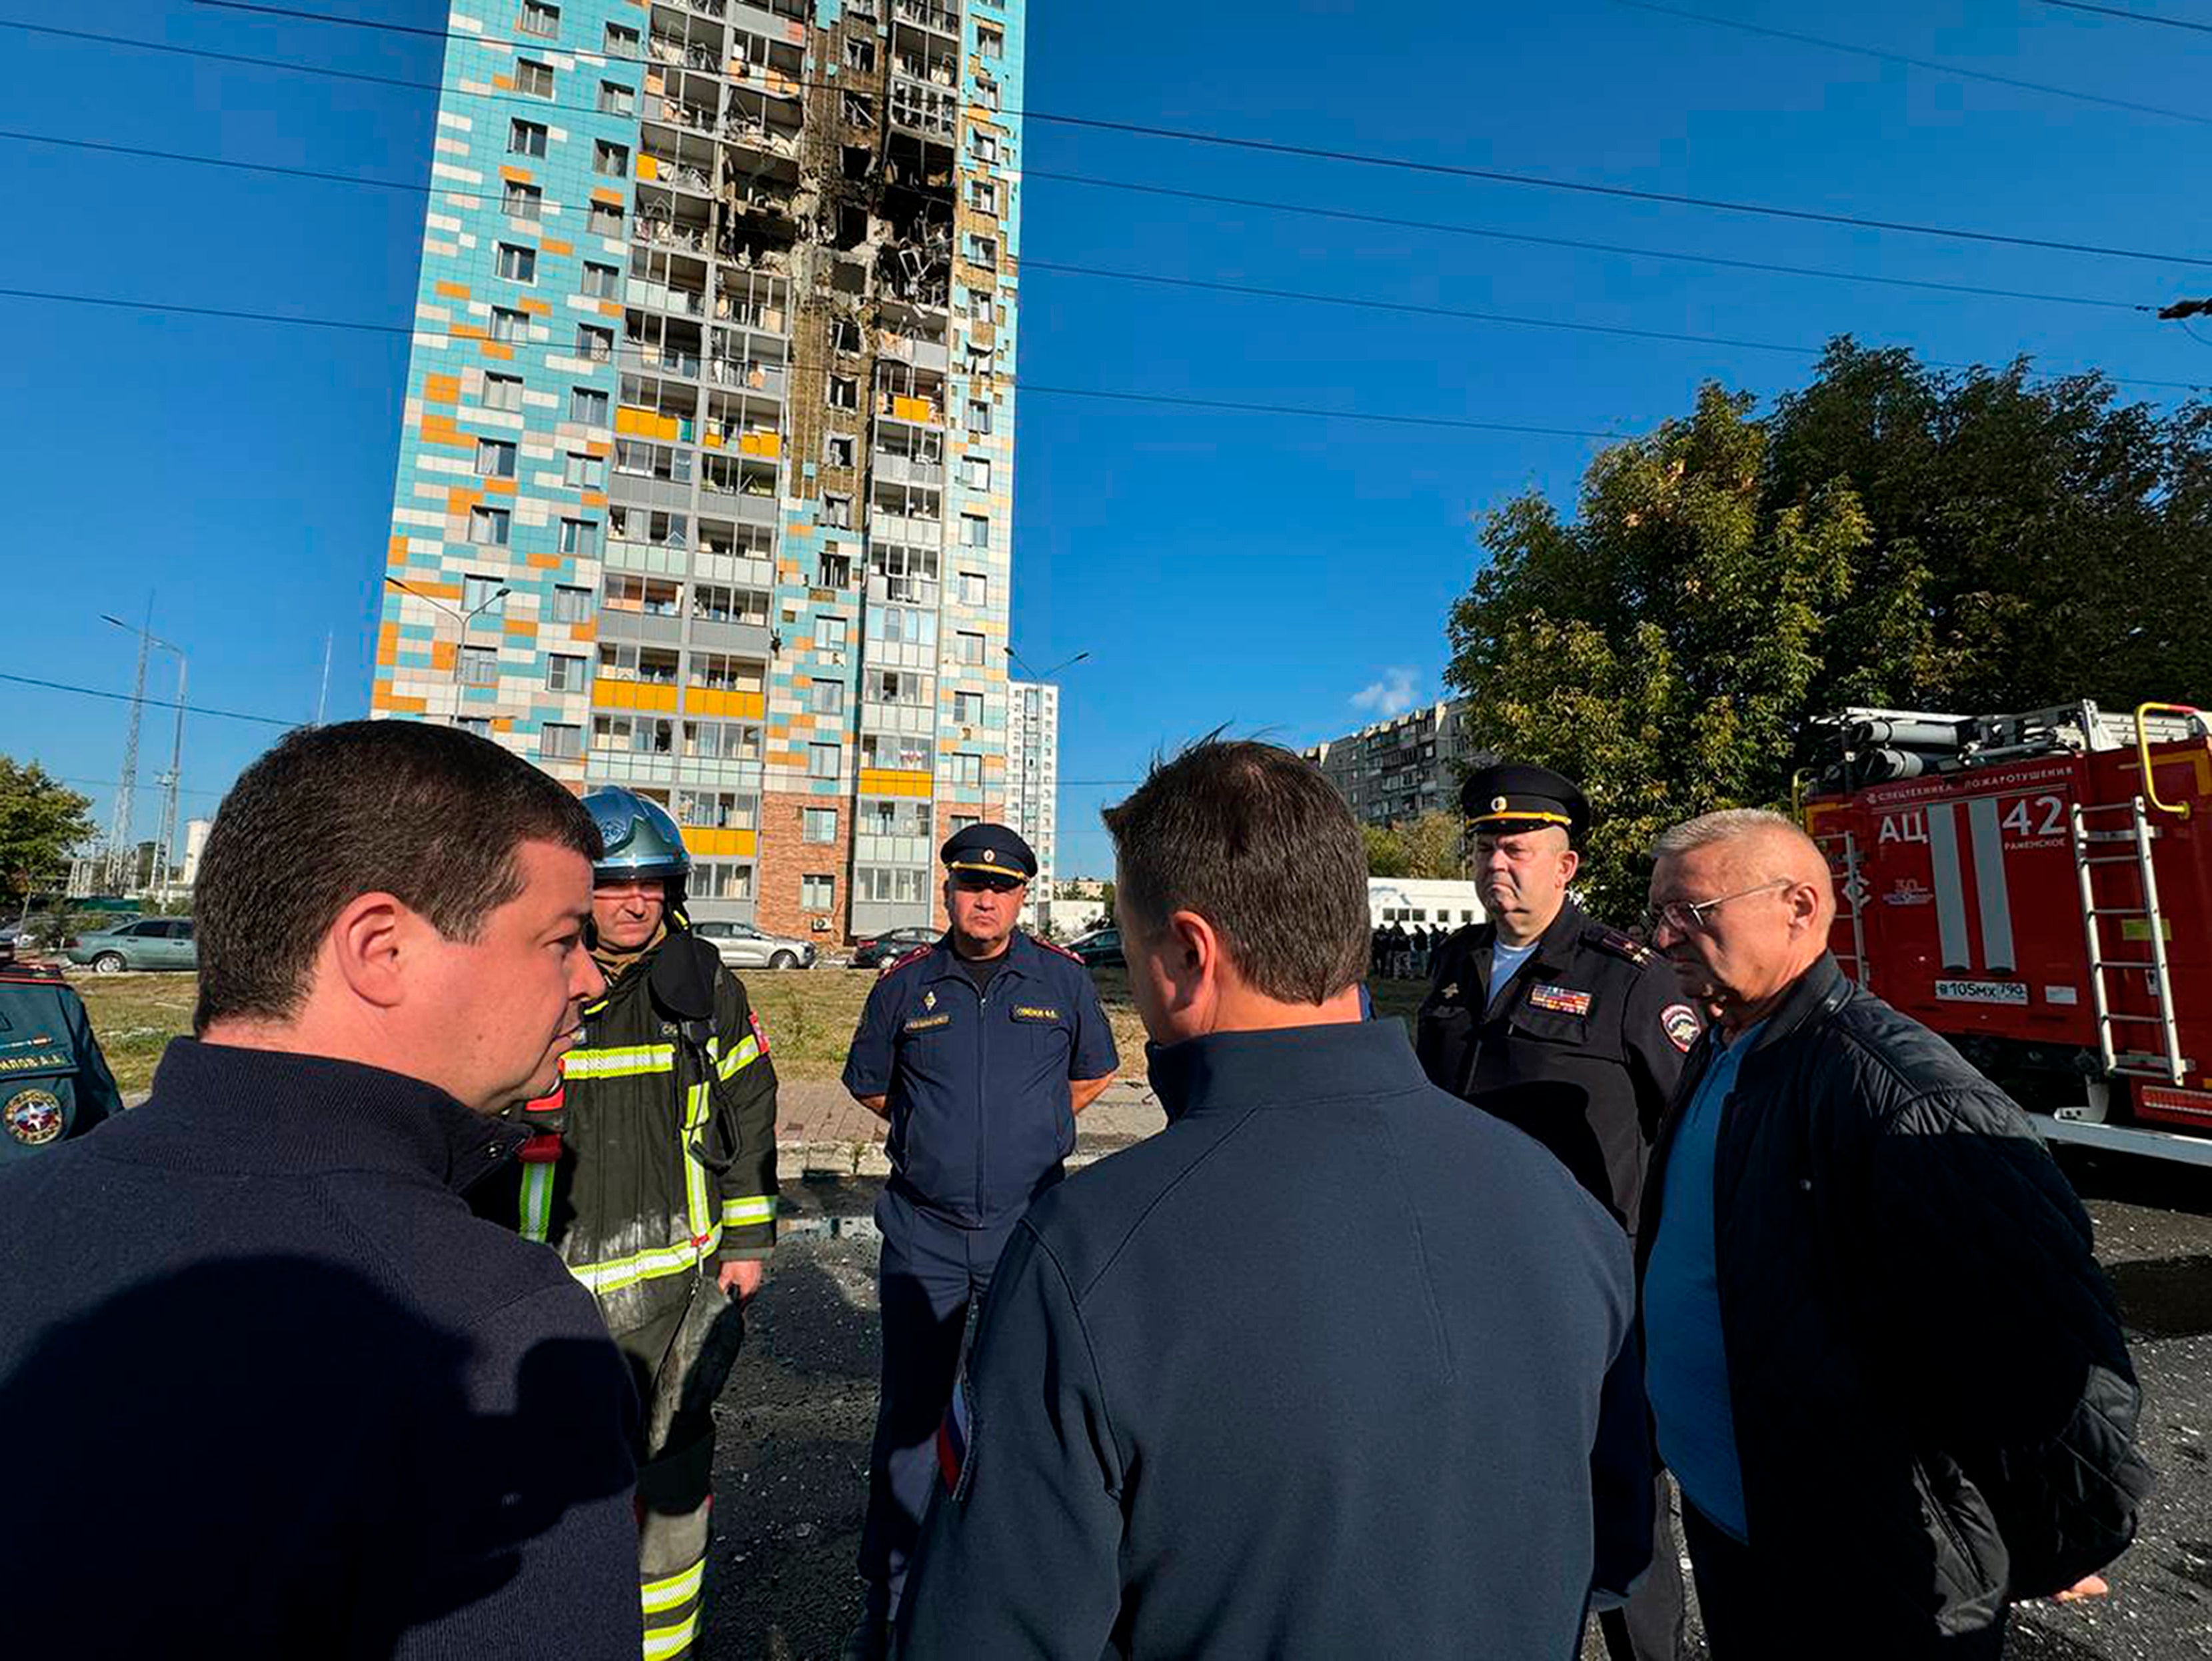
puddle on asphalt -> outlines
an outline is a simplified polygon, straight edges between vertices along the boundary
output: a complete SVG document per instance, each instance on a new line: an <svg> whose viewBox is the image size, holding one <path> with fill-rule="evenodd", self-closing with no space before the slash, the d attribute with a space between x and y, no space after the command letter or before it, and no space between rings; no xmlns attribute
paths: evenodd
<svg viewBox="0 0 2212 1661"><path fill-rule="evenodd" d="M2148 1338L2189 1336L2212 1332L2212 1256L2201 1255L2153 1260L2131 1261L2108 1265L2106 1273L2118 1299L2124 1322L2130 1329Z"/></svg>

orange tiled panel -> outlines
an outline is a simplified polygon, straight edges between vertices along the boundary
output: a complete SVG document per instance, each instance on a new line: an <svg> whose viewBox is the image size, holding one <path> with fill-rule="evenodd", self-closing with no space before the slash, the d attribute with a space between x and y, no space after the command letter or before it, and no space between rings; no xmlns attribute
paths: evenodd
<svg viewBox="0 0 2212 1661"><path fill-rule="evenodd" d="M550 316L552 308L550 301L526 298L518 301L519 308L528 313L538 316Z"/></svg>
<svg viewBox="0 0 2212 1661"><path fill-rule="evenodd" d="M595 458L606 458L611 454L611 446L610 442L603 441L593 441L586 442L586 453ZM614 309L618 315L622 308L617 305Z"/></svg>
<svg viewBox="0 0 2212 1661"><path fill-rule="evenodd" d="M380 683L373 686L372 701L374 707L398 713L422 714L426 712L427 700L421 697L407 697L398 694L386 684Z"/></svg>
<svg viewBox="0 0 2212 1661"><path fill-rule="evenodd" d="M592 702L595 708L673 713L678 694L674 687L627 681L599 679L594 683Z"/></svg>
<svg viewBox="0 0 2212 1661"><path fill-rule="evenodd" d="M719 432L709 430L704 433L701 441L705 447L720 449L723 446L723 439Z"/></svg>
<svg viewBox="0 0 2212 1661"><path fill-rule="evenodd" d="M449 514L465 517L473 507L483 500L483 491L458 487L449 489L447 498L447 511Z"/></svg>
<svg viewBox="0 0 2212 1661"><path fill-rule="evenodd" d="M514 88L514 82L512 76L502 75L494 75L493 84L501 90L510 91Z"/></svg>
<svg viewBox="0 0 2212 1661"><path fill-rule="evenodd" d="M549 255L566 256L574 252L573 244L565 240L546 238L542 244L543 252Z"/></svg>
<svg viewBox="0 0 2212 1661"><path fill-rule="evenodd" d="M514 355L512 346L485 341L480 344L480 351L483 358L500 361L511 360Z"/></svg>
<svg viewBox="0 0 2212 1661"><path fill-rule="evenodd" d="M751 855L757 852L757 835L753 830L684 827L683 834L687 849L695 856Z"/></svg>
<svg viewBox="0 0 2212 1661"><path fill-rule="evenodd" d="M502 165L499 169L500 176L503 180L526 184L534 182L534 174L531 170L514 165ZM444 285L441 284L440 291L444 292Z"/></svg>
<svg viewBox="0 0 2212 1661"><path fill-rule="evenodd" d="M533 553L527 555L527 563L532 568L546 569L557 569L562 563L562 557L556 553Z"/></svg>
<svg viewBox="0 0 2212 1661"><path fill-rule="evenodd" d="M422 397L427 403L456 404L460 392L460 378L457 375L428 374L425 377Z"/></svg>
<svg viewBox="0 0 2212 1661"><path fill-rule="evenodd" d="M433 667L442 672L450 672L453 667L456 648L453 642L433 642L431 653Z"/></svg>
<svg viewBox="0 0 2212 1661"><path fill-rule="evenodd" d="M928 772L878 769L861 769L859 778L859 788L863 794L927 798L930 794L932 776Z"/></svg>
<svg viewBox="0 0 2212 1661"><path fill-rule="evenodd" d="M592 193L591 200L612 205L623 205L625 199L623 193L617 190L607 187L595 187Z"/></svg>
<svg viewBox="0 0 2212 1661"><path fill-rule="evenodd" d="M434 293L442 297L466 301L471 297L469 289L464 284L446 281L439 281L434 283ZM503 169L503 173L511 173L515 170Z"/></svg>
<svg viewBox="0 0 2212 1661"><path fill-rule="evenodd" d="M588 508L603 508L608 505L608 498L605 492L599 491L584 491L580 496L580 505Z"/></svg>
<svg viewBox="0 0 2212 1661"><path fill-rule="evenodd" d="M689 712L696 715L726 715L740 718L760 719L764 712L764 697L760 694L721 691L690 684L686 688L685 706Z"/></svg>
<svg viewBox="0 0 2212 1661"><path fill-rule="evenodd" d="M495 732L507 733L513 731L514 721L512 717L495 717L492 723Z"/></svg>
<svg viewBox="0 0 2212 1661"><path fill-rule="evenodd" d="M447 332L454 338L482 340L487 338L487 331L480 326L458 322L450 326Z"/></svg>
<svg viewBox="0 0 2212 1661"><path fill-rule="evenodd" d="M404 564L407 556L407 539L404 535L393 534L388 540L387 556L388 563L395 564Z"/></svg>
<svg viewBox="0 0 2212 1661"><path fill-rule="evenodd" d="M603 315L619 318L623 315L623 308L618 301L602 300L599 303L599 310Z"/></svg>
<svg viewBox="0 0 2212 1661"><path fill-rule="evenodd" d="M745 433L740 437L739 448L741 453L769 458L781 456L781 435L775 432Z"/></svg>
<svg viewBox="0 0 2212 1661"><path fill-rule="evenodd" d="M635 158L635 176L641 179L652 180L659 179L659 163L657 158L647 154L641 153Z"/></svg>
<svg viewBox="0 0 2212 1661"><path fill-rule="evenodd" d="M503 623L503 631L506 636L526 640L534 639L537 630L537 620L527 617L504 618Z"/></svg>
<svg viewBox="0 0 2212 1661"><path fill-rule="evenodd" d="M577 623L571 626L570 638L573 642L589 643L596 640L596 622L588 620Z"/></svg>
<svg viewBox="0 0 2212 1661"><path fill-rule="evenodd" d="M483 482L483 489L487 493L514 496L517 491L517 481L512 479L486 478Z"/></svg>
<svg viewBox="0 0 2212 1661"><path fill-rule="evenodd" d="M380 631L376 661L380 666L396 666L398 640L397 624L385 624Z"/></svg>
<svg viewBox="0 0 2212 1661"><path fill-rule="evenodd" d="M893 413L897 418L920 423L928 423L933 418L931 407L927 400L899 395L893 398Z"/></svg>

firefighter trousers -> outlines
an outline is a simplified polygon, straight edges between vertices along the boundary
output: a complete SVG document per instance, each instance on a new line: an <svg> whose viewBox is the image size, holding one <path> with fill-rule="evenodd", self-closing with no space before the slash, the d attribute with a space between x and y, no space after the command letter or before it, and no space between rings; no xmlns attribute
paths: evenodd
<svg viewBox="0 0 2212 1661"><path fill-rule="evenodd" d="M714 1427L713 1408L728 1378L744 1336L742 1310L715 1283L715 1265L709 1259L690 1282L689 1297L640 1328L612 1335L631 1367L642 1410L642 1439L638 1450L637 1502L644 1661L670 1661L691 1653L705 1603L704 1574L710 1538Z"/></svg>

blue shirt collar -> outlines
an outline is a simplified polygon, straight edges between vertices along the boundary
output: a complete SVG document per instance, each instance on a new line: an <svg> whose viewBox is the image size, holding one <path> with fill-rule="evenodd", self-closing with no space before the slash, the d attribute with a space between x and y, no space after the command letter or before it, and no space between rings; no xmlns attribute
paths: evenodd
<svg viewBox="0 0 2212 1661"><path fill-rule="evenodd" d="M1388 1093L1425 1087L1427 1084L1401 1020L1385 1019L1211 1034L1170 1045L1146 1045L1149 1080L1170 1121L1200 1111Z"/></svg>

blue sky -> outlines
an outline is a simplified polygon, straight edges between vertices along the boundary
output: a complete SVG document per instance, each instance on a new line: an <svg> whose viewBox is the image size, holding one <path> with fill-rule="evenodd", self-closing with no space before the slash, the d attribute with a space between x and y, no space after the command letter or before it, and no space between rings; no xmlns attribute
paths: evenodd
<svg viewBox="0 0 2212 1661"><path fill-rule="evenodd" d="M2095 107L1587 0L1552 5L1129 3L1112 9L1034 0L1028 33L1030 107L1668 191L2212 257L2202 185L2204 124ZM1476 517L1523 488L1570 501L1595 441L1206 411L1023 393L1018 432L1014 643L1036 668L1089 651L1062 678L1063 871L1108 868L1096 816L1158 749L1222 723L1304 743L1437 693L1445 610L1477 568ZM363 709L402 392L404 340L1 301L11 347L0 425L13 509L3 561L11 672L127 690L132 644L97 615L155 608L155 629L192 652L192 703L296 720L314 713L327 634L333 719ZM2212 346L2130 313L1884 289L1286 216L1032 179L1023 234L1029 259L1815 347L1840 331L1945 359L2102 367L2115 375L2212 381ZM1108 281L1031 268L1025 279L1020 378L1037 383L1629 433L1682 411L1706 378L1770 395L1804 379L1808 357L1364 312ZM1 285L404 322L413 291L420 198L0 142L15 225ZM2130 301L2212 291L2212 269L1969 245L1235 152L1035 123L1029 168L1717 256ZM434 100L428 95L4 32L0 77L13 129L410 180L426 177ZM2211 117L2212 37L2075 15L2023 0L1874 0L1813 20L1778 0L1706 0L1714 13ZM438 41L123 0L83 20L97 31L433 81ZM0 750L85 783L104 824L125 706L0 682ZM195 716L186 730L186 814L202 814L275 728ZM444 12L420 0L328 0L327 9L438 27ZM167 755L167 715L150 710L142 779ZM4 15L76 27L79 15L17 2Z"/></svg>

